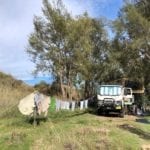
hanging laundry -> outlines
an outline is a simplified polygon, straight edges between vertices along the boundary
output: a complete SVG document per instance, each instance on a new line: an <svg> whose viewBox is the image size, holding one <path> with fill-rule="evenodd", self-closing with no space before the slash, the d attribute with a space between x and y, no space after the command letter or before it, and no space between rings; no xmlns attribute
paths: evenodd
<svg viewBox="0 0 150 150"><path fill-rule="evenodd" d="M73 100L71 103L71 110L74 111L75 109L75 102Z"/></svg>
<svg viewBox="0 0 150 150"><path fill-rule="evenodd" d="M84 103L85 110L86 109L88 108L88 100L85 100Z"/></svg>
<svg viewBox="0 0 150 150"><path fill-rule="evenodd" d="M57 99L56 102L56 111L59 111L61 108L61 101Z"/></svg>
<svg viewBox="0 0 150 150"><path fill-rule="evenodd" d="M80 109L81 111L84 107L84 101L80 101Z"/></svg>
<svg viewBox="0 0 150 150"><path fill-rule="evenodd" d="M63 101L61 101L61 109L65 109L65 102Z"/></svg>
<svg viewBox="0 0 150 150"><path fill-rule="evenodd" d="M69 105L70 107L70 102L66 102L66 109L69 110L70 109Z"/></svg>

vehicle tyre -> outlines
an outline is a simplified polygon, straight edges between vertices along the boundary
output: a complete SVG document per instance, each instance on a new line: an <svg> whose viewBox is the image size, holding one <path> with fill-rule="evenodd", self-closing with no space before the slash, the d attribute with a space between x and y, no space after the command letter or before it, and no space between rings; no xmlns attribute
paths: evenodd
<svg viewBox="0 0 150 150"><path fill-rule="evenodd" d="M105 116L109 116L109 111L105 111Z"/></svg>
<svg viewBox="0 0 150 150"><path fill-rule="evenodd" d="M98 115L102 115L102 109L98 108L97 113Z"/></svg>
<svg viewBox="0 0 150 150"><path fill-rule="evenodd" d="M119 115L121 118L124 118L125 114L125 112L123 108Z"/></svg>

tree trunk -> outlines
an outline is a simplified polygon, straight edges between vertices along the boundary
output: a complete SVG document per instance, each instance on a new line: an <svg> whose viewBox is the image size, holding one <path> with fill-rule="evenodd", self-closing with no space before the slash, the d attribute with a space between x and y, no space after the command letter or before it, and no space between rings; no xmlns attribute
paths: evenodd
<svg viewBox="0 0 150 150"><path fill-rule="evenodd" d="M69 100L72 101L72 85L71 81L70 77L71 79L70 74L69 72L68 77L68 88Z"/></svg>
<svg viewBox="0 0 150 150"><path fill-rule="evenodd" d="M84 98L88 98L90 95L90 82L91 81L87 80L85 82L85 89L84 94Z"/></svg>
<svg viewBox="0 0 150 150"><path fill-rule="evenodd" d="M62 71L59 76L60 80L60 87L61 93L63 100L65 97L65 93L63 85L63 81L62 77L63 79L62 75Z"/></svg>

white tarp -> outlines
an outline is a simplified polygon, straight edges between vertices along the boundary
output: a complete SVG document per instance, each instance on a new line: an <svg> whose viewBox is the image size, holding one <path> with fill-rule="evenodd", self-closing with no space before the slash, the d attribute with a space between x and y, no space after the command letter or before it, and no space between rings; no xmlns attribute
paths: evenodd
<svg viewBox="0 0 150 150"><path fill-rule="evenodd" d="M20 112L24 115L31 115L33 113L34 103L34 93L31 93L31 94L27 96L21 100L20 101L20 102L18 106Z"/></svg>
<svg viewBox="0 0 150 150"><path fill-rule="evenodd" d="M18 106L20 112L24 115L32 115L33 111L33 109L35 106L34 102L34 98L35 94L33 93L31 93L31 94L27 96L21 100L20 101L19 105ZM50 102L50 98L41 94L43 97L43 98L40 103L38 110L38 112L40 115L43 111L44 112L46 116L47 114L47 113L49 106Z"/></svg>

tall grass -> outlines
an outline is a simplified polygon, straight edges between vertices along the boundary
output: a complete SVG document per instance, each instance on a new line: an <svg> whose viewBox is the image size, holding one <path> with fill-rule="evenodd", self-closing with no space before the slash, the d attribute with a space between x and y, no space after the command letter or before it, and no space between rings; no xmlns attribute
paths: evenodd
<svg viewBox="0 0 150 150"><path fill-rule="evenodd" d="M1 107L0 112L0 117L2 117L4 113L8 112L12 112L10 111L15 109L13 108L18 106L16 105L18 104L20 99L24 97L33 91L33 89L25 84L21 81L15 79L11 76L9 75L5 75L5 74L0 72L0 109Z"/></svg>

